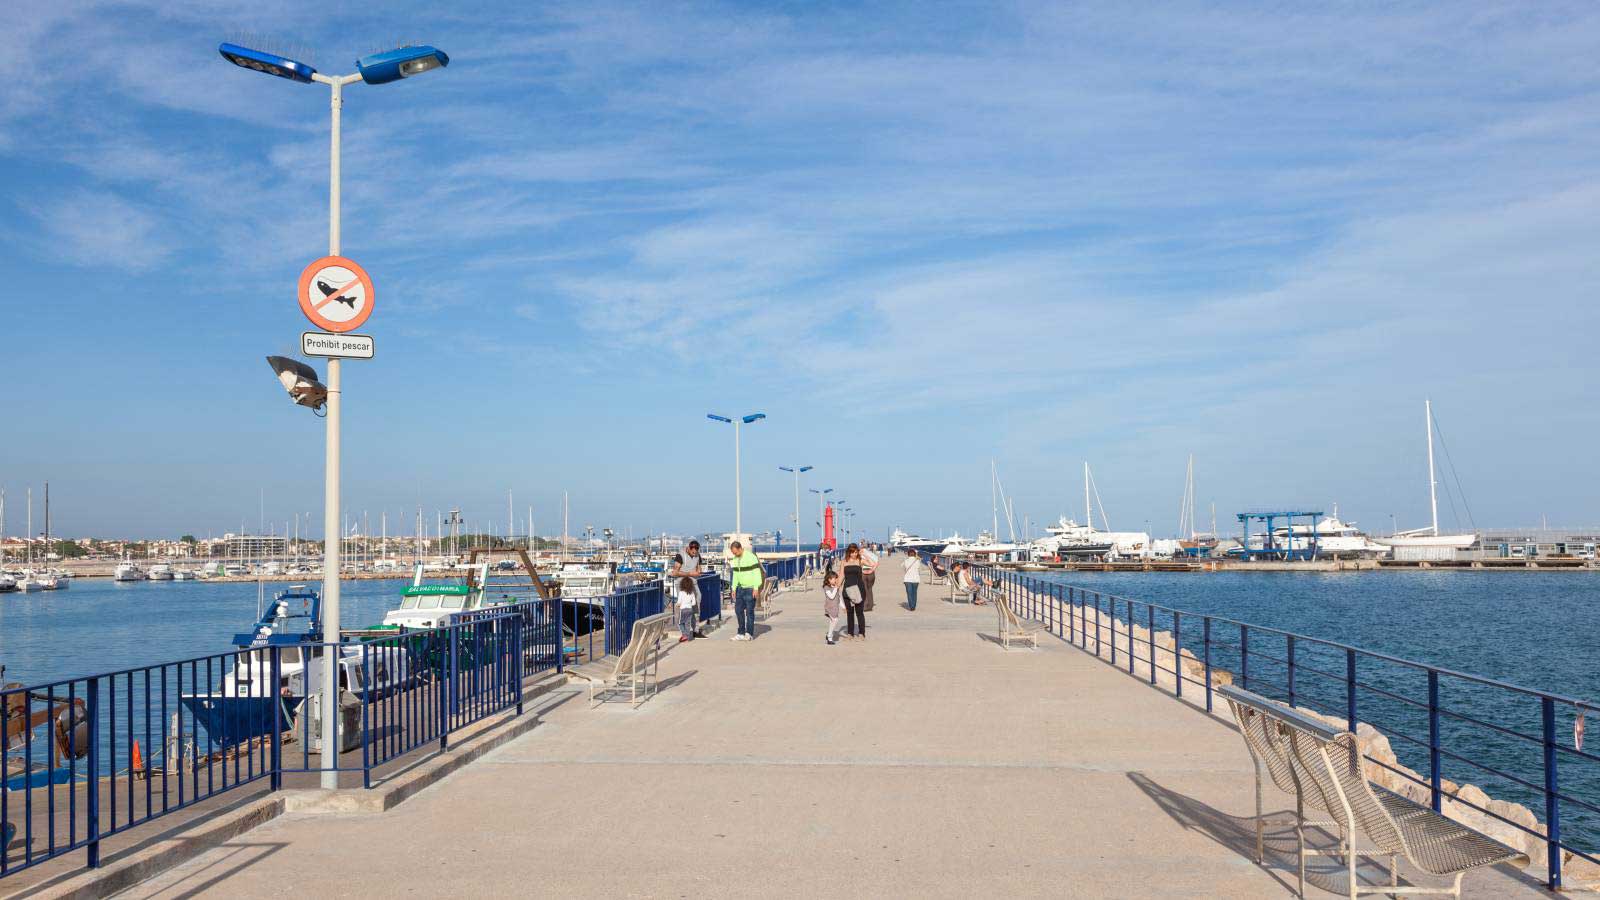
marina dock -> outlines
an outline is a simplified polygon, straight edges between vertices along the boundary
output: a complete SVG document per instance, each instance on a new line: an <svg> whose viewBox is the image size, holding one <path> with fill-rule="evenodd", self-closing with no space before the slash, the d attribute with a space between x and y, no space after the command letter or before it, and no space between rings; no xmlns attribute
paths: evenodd
<svg viewBox="0 0 1600 900"><path fill-rule="evenodd" d="M1268 867L1252 862L1253 775L1243 742L1229 723L1063 641L1046 637L1037 651L1003 650L995 643L995 610L944 602L948 588L924 584L917 612L904 610L900 585L881 577L867 640L824 645L820 595L813 587L779 594L752 643L730 642L731 620L705 640L672 646L662 659L662 692L635 710L625 702L589 709L586 694L557 680L528 706L539 722L523 735L388 812L362 815L285 814L135 888L132 897L273 895L309 872L338 872L339 896L393 896L398 886L424 896L557 895L712 897L789 896L1285 897L1294 891L1293 799L1269 792ZM1497 868L1468 875L1465 897L1541 896L1539 873ZM1311 872L1310 895L1343 890L1343 874L1331 861Z"/></svg>

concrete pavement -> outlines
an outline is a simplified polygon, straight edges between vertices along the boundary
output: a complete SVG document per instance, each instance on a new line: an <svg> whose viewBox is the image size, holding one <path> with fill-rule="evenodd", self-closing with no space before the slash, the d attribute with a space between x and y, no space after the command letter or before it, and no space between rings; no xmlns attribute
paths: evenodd
<svg viewBox="0 0 1600 900"><path fill-rule="evenodd" d="M1253 779L1242 741L1228 725L1054 639L1044 639L1041 651L1003 651L993 642L994 612L942 602L943 589L925 585L917 612L905 611L888 560L866 640L825 646L820 596L815 590L782 593L753 642L733 642L731 622L707 639L673 647L662 663L663 692L636 711L621 701L591 711L580 689L560 689L543 699L540 726L396 809L377 816L286 815L136 889L132 897L267 896L305 887L318 872L343 873L327 896L624 896L657 897L1288 896L1293 888L1293 832L1276 825L1269 868L1251 862ZM1468 897L1543 893L1532 878L1498 871L1467 876ZM1314 886L1343 890L1342 871L1313 877ZM1267 809L1282 812L1293 802L1273 794Z"/></svg>

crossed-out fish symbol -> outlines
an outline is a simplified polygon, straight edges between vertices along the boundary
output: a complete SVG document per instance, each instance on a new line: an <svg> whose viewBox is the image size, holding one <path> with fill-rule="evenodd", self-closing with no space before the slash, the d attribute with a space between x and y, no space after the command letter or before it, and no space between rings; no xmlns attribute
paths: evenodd
<svg viewBox="0 0 1600 900"><path fill-rule="evenodd" d="M320 279L316 281L316 286L322 293L325 298L337 293L340 289L328 284L324 281ZM348 295L342 295L337 298L337 302L345 303L353 311L355 310L356 300Z"/></svg>

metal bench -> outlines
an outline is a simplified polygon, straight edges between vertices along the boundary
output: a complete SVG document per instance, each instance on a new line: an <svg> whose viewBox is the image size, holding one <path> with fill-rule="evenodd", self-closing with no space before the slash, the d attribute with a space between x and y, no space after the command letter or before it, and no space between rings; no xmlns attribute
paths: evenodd
<svg viewBox="0 0 1600 900"><path fill-rule="evenodd" d="M1257 863L1262 862L1261 811L1261 768L1265 766L1280 789L1286 780L1296 799L1299 895L1304 896L1306 858L1310 856L1335 855L1344 857L1350 898L1363 894L1449 894L1459 899L1463 875L1472 869L1508 862L1524 868L1530 861L1526 855L1437 812L1369 782L1356 735L1329 726L1286 705L1228 684L1217 690L1228 701L1256 767ZM1309 806L1328 814L1341 835L1338 852L1307 849L1305 839L1305 809ZM1451 887L1399 886L1396 862L1402 856L1425 874L1454 878ZM1361 885L1356 876L1357 861L1361 856L1388 856L1388 885ZM1357 850L1356 832L1365 833L1377 849Z"/></svg>
<svg viewBox="0 0 1600 900"><path fill-rule="evenodd" d="M634 623L629 643L617 657L614 664L602 659L564 670L570 679L584 680L589 684L591 708L598 705L596 699L627 689L632 706L636 707L654 692L660 643L673 622L673 614L669 611L637 619Z"/></svg>
<svg viewBox="0 0 1600 900"><path fill-rule="evenodd" d="M1021 618L1011 609L1010 605L1004 598L996 597L993 604L997 612L999 642L1004 649L1010 649L1012 644L1024 644L1037 650L1039 625Z"/></svg>
<svg viewBox="0 0 1600 900"><path fill-rule="evenodd" d="M953 573L947 578L950 588L950 592L946 599L952 603L972 603L981 587L973 582L970 588L962 584L962 580Z"/></svg>

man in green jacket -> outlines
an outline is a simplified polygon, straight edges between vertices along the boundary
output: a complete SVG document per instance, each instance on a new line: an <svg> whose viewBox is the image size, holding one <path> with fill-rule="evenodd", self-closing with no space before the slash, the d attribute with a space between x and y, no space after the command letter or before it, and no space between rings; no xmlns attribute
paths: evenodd
<svg viewBox="0 0 1600 900"><path fill-rule="evenodd" d="M739 641L753 640L754 632L755 592L761 588L764 578L762 563L752 549L745 549L740 541L734 540L729 547L735 610L738 632L732 640Z"/></svg>

